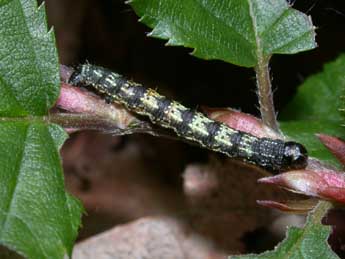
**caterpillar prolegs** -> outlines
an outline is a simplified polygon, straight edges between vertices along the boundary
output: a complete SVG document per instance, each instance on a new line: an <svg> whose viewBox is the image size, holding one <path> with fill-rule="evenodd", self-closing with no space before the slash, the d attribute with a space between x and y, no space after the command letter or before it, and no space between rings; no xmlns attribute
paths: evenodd
<svg viewBox="0 0 345 259"><path fill-rule="evenodd" d="M169 99L159 94L152 89L146 88L139 84L126 79L122 76L107 69L89 64L85 64L79 66L71 76L69 80L70 85L89 86L98 94L105 97L108 102L115 102L123 105L129 110L141 115L148 116L153 123L163 127L173 129L179 137L195 142L201 146L217 152L223 153L232 158L236 158L254 164L272 171L283 171L289 169L305 168L307 159L307 151L301 144L294 142L285 142L279 139L259 138L247 133L232 128L223 123L212 120L201 113L186 107L178 102Z"/></svg>

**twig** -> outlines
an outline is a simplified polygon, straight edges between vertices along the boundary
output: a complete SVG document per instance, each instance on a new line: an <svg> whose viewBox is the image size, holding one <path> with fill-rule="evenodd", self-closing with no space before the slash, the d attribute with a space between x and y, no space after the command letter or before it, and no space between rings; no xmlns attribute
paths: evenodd
<svg viewBox="0 0 345 259"><path fill-rule="evenodd" d="M272 86L269 71L269 58L266 58L260 55L258 58L258 63L255 69L256 73L257 84L258 92L258 96L261 116L263 123L278 133L280 132L276 117L273 100Z"/></svg>

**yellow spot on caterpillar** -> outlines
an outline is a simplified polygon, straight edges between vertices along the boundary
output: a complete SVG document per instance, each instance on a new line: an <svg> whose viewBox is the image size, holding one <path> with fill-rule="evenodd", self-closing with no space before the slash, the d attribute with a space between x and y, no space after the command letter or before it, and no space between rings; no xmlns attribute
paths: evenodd
<svg viewBox="0 0 345 259"><path fill-rule="evenodd" d="M116 81L111 77L107 77L105 80L113 86L111 87L116 87L117 85Z"/></svg>
<svg viewBox="0 0 345 259"><path fill-rule="evenodd" d="M95 74L99 77L101 77L103 74L97 70L92 71L95 73L93 74Z"/></svg>
<svg viewBox="0 0 345 259"><path fill-rule="evenodd" d="M130 96L134 95L134 93L133 88L121 87L121 89L120 90L128 96Z"/></svg>
<svg viewBox="0 0 345 259"><path fill-rule="evenodd" d="M198 132L205 136L209 135L209 134L206 127L205 128L205 124L209 123L209 120L203 116L199 113L196 113L192 121L189 126L193 132Z"/></svg>
<svg viewBox="0 0 345 259"><path fill-rule="evenodd" d="M145 93L143 97L140 100L145 106L152 110L153 109L157 109L159 108L156 98L147 93Z"/></svg>
<svg viewBox="0 0 345 259"><path fill-rule="evenodd" d="M221 144L230 147L232 146L232 143L230 141L230 137L229 133L232 134L236 132L234 130L233 133L229 132L229 129L223 125L222 124L218 132L215 137L215 140L219 143L223 143Z"/></svg>
<svg viewBox="0 0 345 259"><path fill-rule="evenodd" d="M167 110L167 116L171 122L174 122L179 123L183 122L181 111L182 112L188 109L180 104L181 103L176 102L172 102L168 109Z"/></svg>

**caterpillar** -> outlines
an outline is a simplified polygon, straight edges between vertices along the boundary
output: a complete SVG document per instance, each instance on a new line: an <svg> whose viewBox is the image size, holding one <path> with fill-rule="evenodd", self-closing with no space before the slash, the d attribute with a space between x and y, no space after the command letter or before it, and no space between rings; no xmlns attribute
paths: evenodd
<svg viewBox="0 0 345 259"><path fill-rule="evenodd" d="M154 124L174 130L179 137L192 141L210 150L223 153L229 157L239 159L266 169L270 171L283 171L291 169L298 169L306 166L308 156L305 147L298 143L290 141L288 142L278 139L264 138L259 138L247 133L232 128L223 123L211 119L207 117L202 113L186 107L178 102L169 99L159 94L154 90L143 86L137 83L126 79L122 76L105 68L89 64L84 64L77 67L68 80L70 85L91 87L94 92L103 97L109 102L114 102L123 105L129 110L137 114L147 116Z"/></svg>

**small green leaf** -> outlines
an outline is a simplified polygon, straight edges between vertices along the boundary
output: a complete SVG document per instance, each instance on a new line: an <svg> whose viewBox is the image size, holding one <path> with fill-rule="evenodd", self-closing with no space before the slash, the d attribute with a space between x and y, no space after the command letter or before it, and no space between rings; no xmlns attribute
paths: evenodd
<svg viewBox="0 0 345 259"><path fill-rule="evenodd" d="M259 58L268 57L275 53L290 54L311 49L316 47L314 27L309 17L302 13L291 8L285 0L268 1L264 0L159 0L131 0L129 2L139 16L141 21L152 28L151 36L168 40L167 45L180 45L194 49L193 54L203 59L218 59L245 67L255 67Z"/></svg>
<svg viewBox="0 0 345 259"><path fill-rule="evenodd" d="M327 242L330 231L330 226L325 226L320 223L323 216L327 211L330 206L327 202L320 202L314 213L310 214L307 220L306 225L302 228L291 227L288 229L287 236L273 251L268 251L258 255L229 256L229 259L270 259L313 259L317 258L328 259L338 259L339 257L332 251Z"/></svg>
<svg viewBox="0 0 345 259"><path fill-rule="evenodd" d="M341 138L345 138L345 134L344 127L341 126L343 119L339 111L341 103L341 96L345 88L345 79L344 75L345 65L345 55L341 55L337 60L326 65L321 73L314 75L309 78L300 86L296 95L283 111L280 115L282 131L288 136L304 144L307 148L311 156L316 157L335 166L340 166L338 162L316 137L315 134L320 133L336 136Z"/></svg>
<svg viewBox="0 0 345 259"><path fill-rule="evenodd" d="M59 68L53 33L47 31L46 20L43 5L38 9L36 0L0 0L0 133L0 211L0 243L12 249L28 258L63 258L66 254L70 255L80 222L82 207L78 201L65 192L59 150L67 136L63 129L56 125L48 125L44 116L57 99L59 92Z"/></svg>
<svg viewBox="0 0 345 259"><path fill-rule="evenodd" d="M283 120L313 120L332 121L340 125L343 119L339 110L343 104L341 98L344 92L345 86L345 55L342 55L334 61L325 65L323 71L310 77L299 87L296 95L293 99L281 113L279 117Z"/></svg>

